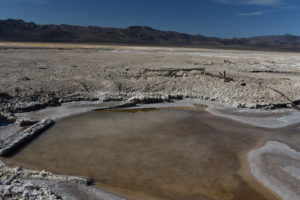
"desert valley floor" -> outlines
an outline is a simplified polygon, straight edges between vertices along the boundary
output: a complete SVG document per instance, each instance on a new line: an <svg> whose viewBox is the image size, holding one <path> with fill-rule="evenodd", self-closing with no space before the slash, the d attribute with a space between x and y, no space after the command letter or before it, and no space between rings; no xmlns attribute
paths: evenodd
<svg viewBox="0 0 300 200"><path fill-rule="evenodd" d="M35 123L44 123L43 119L55 120L55 124L39 136L10 154L1 158L0 175L0 197L15 199L24 198L74 199L229 199L280 199L293 200L299 199L300 177L300 112L295 108L300 100L300 53L161 47L102 45L22 43L2 42L0 46L0 149L19 134L30 132ZM92 186L86 186L90 181L84 177L93 178Z"/></svg>

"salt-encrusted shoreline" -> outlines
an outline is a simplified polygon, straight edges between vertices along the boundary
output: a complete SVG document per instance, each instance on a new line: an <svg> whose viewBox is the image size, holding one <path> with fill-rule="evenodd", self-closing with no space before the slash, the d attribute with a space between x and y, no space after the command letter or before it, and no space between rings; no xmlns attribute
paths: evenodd
<svg viewBox="0 0 300 200"><path fill-rule="evenodd" d="M83 198L89 197L92 199L102 199L119 200L124 199L114 195L110 194L103 191L88 187L92 183L92 179L83 177L60 175L55 175L51 173L43 171L37 171L24 169L21 167L17 167L13 168L9 167L0 161L0 197L7 199L16 199L25 198L34 199L38 198L47 199L83 199L79 196L85 197ZM13 131L8 138L0 145L0 155L5 156L11 153L20 146L36 136L53 124L53 120L48 118L40 121L27 129L16 134ZM52 110L52 115L49 113L54 119L56 119L70 115L89 111L95 109L109 109L126 107L135 105L136 104L133 100L132 102L119 103L115 105L111 104L105 106L97 104L86 106L84 103L78 103L77 106L81 106L84 108L77 108L76 110L76 104L67 106L65 106L72 110L66 113L61 113L61 111L56 112ZM74 190L75 187L82 192L80 194ZM19 119L16 121L22 121L25 119ZM47 111L43 114L47 115ZM56 186L60 184L60 188ZM59 110L59 107L55 107ZM14 128L9 130L15 130Z"/></svg>
<svg viewBox="0 0 300 200"><path fill-rule="evenodd" d="M89 187L91 183L91 179L83 177L62 175L56 175L49 172L42 171L38 171L25 169L21 167L14 167L16 168L9 167L0 161L0 197L4 199L72 199L82 199L75 195L80 191L80 195L86 199L120 200L124 199L114 195Z"/></svg>
<svg viewBox="0 0 300 200"><path fill-rule="evenodd" d="M125 101L132 97L141 94L145 96L166 95L177 95L187 98L198 98L204 100L216 101L234 107L259 108L265 108L269 109L290 107L290 103L279 94L269 88L274 88L282 92L297 104L300 104L300 95L294 91L299 91L300 86L299 81L299 53L229 51L210 49L168 48L134 47L114 46L110 50L102 49L26 49L16 46L12 49L0 49L1 66L0 71L0 112L6 113L26 112L36 110L50 106L57 106L67 102L80 101L102 101L121 100Z"/></svg>
<svg viewBox="0 0 300 200"><path fill-rule="evenodd" d="M27 129L14 135L6 140L1 144L0 145L0 156L5 156L9 154L15 150L17 148L33 138L39 134L53 124L54 122L53 120L48 118L49 119L44 119L35 124Z"/></svg>
<svg viewBox="0 0 300 200"><path fill-rule="evenodd" d="M266 186L285 200L293 200L300 199L300 178L299 174L300 166L300 152L298 152L286 145L282 143L273 141L269 141L262 147L258 149L253 150L248 153L248 159L252 173L259 180Z"/></svg>
<svg viewBox="0 0 300 200"><path fill-rule="evenodd" d="M222 105L214 102L204 101L197 99L185 99L173 102L170 103L171 99L166 97L163 100L160 96L158 97L149 97L140 95L132 98L128 101L124 102L116 102L112 103L104 102L76 102L64 104L58 107L51 107L33 112L29 112L17 114L16 113L17 121L28 120L40 120L43 118L51 116L54 119L65 117L69 115L77 114L97 109L104 109L123 108L135 106L136 108L163 107L192 107L196 108L198 105L203 104L207 106L206 110L215 114L225 117L233 118L237 120L240 118L238 114L242 112L240 109L235 109L228 107ZM264 123L258 124L257 121L262 118L258 115L261 113L267 121L269 117L264 116L266 111L256 111L258 116L254 117L250 117L246 118L246 120L242 117L240 121L246 123L268 127L277 127L278 121L274 121L274 117L271 116L277 113L273 111L269 111L270 115L269 123ZM292 110L288 110L288 112L283 114L287 117L288 122L288 116L292 116L292 120L295 114ZM48 179L44 179L42 176L37 178L44 180L45 189L47 187L47 181L50 183ZM47 194L54 194L52 190L44 189ZM8 169L14 171L14 169L6 166L6 170ZM14 185L17 187L21 188L25 185ZM111 195L111 199L119 199ZM68 181L64 181L64 184L69 184ZM286 123L282 124L282 126L289 125ZM96 189L92 189L99 192L102 192ZM153 102L157 104L147 104ZM249 160L250 164L254 162ZM229 110L231 112L225 112ZM290 121L293 123L296 121ZM170 102L166 104L165 102ZM25 182L28 183L28 180Z"/></svg>

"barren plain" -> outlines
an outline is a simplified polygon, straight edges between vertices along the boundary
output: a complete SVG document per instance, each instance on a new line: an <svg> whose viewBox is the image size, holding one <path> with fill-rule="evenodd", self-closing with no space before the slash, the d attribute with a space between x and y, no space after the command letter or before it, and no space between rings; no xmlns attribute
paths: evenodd
<svg viewBox="0 0 300 200"><path fill-rule="evenodd" d="M261 127L268 130L263 140L241 152L242 165L238 173L242 176L248 173L251 180L250 186L260 194L268 193L262 199L280 198L291 200L299 198L299 139L298 135L299 115L298 111L290 109L300 103L300 53L252 51L156 47L104 45L62 44L18 43L7 43L0 43L0 138L2 143L27 127L44 118L58 119L68 115L104 108L133 106L140 103L161 103L184 99L177 105L192 107L196 105L205 104L210 105L205 110L215 115L250 124L250 129L254 126ZM121 199L123 198L83 185L89 181L83 177L58 176L44 171L32 171L19 167L13 168L1 162L0 169L0 197L15 199L23 198L74 199ZM287 129L287 137L279 136L272 133L275 128L288 126L292 125ZM258 138L260 133L250 134L249 138ZM202 199L220 199L212 195ZM242 136L239 140L246 142ZM215 125L212 117L211 124Z"/></svg>
<svg viewBox="0 0 300 200"><path fill-rule="evenodd" d="M50 105L73 100L114 100L126 99L140 94L149 95L177 95L221 102L234 107L264 108L287 107L289 102L269 88L273 88L278 90L297 103L300 99L300 94L296 92L300 90L300 53L292 53L264 52L202 49L174 48L140 47L81 45L61 44L57 47L53 44L24 44L25 48L19 48L23 44L3 43L0 49L0 71L1 111L13 112L21 109L31 102Z"/></svg>

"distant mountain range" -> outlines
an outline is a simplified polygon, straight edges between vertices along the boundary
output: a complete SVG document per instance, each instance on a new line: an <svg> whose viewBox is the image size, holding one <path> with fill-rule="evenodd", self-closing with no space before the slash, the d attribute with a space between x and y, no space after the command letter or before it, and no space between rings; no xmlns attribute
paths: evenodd
<svg viewBox="0 0 300 200"><path fill-rule="evenodd" d="M106 28L91 26L76 26L61 24L63 25L38 25L32 22L28 23L22 20L9 19L5 20L0 20L0 41L14 41L37 42L56 42L79 43L98 43L123 44L146 45L177 46L207 47L218 48L254 49L286 50L300 51L300 36L287 35L273 36L263 36L247 38L242 38L224 39L213 37L208 37L201 35L193 35L175 32L173 31L162 31L154 29L150 27L142 26L132 26L125 29L117 28Z"/></svg>

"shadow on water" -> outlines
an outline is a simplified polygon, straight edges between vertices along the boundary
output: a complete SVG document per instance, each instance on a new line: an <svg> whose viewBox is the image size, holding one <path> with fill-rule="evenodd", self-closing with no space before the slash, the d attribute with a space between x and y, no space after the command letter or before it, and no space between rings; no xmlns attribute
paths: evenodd
<svg viewBox="0 0 300 200"><path fill-rule="evenodd" d="M248 165L246 161L240 159L241 155L245 157L247 152L270 139L286 141L285 137L299 141L299 137L293 133L289 133L284 136L280 129L258 128L231 120L215 116L203 111L184 108L149 108L145 109L117 109L91 112L63 119L59 121L51 128L6 160L9 163L39 170L45 170L60 174L78 175L92 177L95 181L95 187L132 199L198 199L202 200L211 199L233 200L248 199L273 199L277 198L260 184L256 180L250 173L238 172L241 168Z"/></svg>

